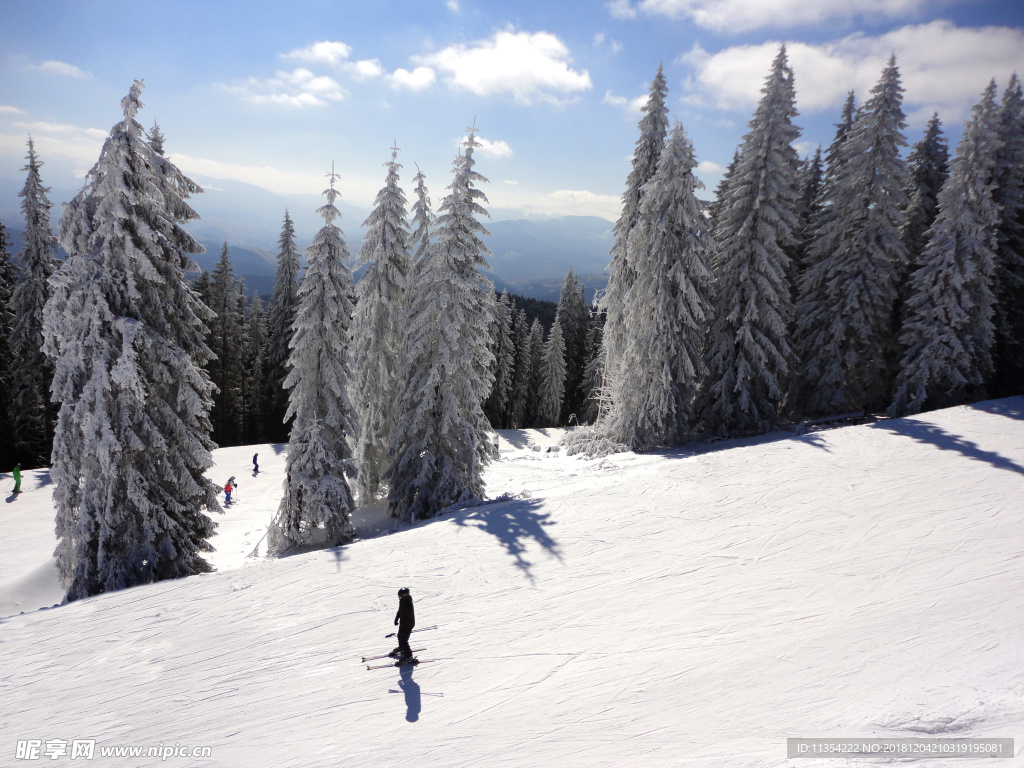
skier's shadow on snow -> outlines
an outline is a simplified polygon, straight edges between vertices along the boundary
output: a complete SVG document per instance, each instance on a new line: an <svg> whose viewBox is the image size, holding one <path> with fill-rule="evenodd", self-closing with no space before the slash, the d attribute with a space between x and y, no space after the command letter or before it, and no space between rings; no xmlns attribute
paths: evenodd
<svg viewBox="0 0 1024 768"><path fill-rule="evenodd" d="M455 514L452 518L457 525L475 527L496 537L515 560L515 565L533 582L533 577L530 571L532 563L524 558L527 541L532 539L557 558L561 559L557 542L547 533L546 528L555 524L550 518L550 514L541 514L536 511L541 502L534 500L514 500L479 506Z"/></svg>
<svg viewBox="0 0 1024 768"><path fill-rule="evenodd" d="M968 458L988 463L997 469L1003 469L1020 474L1024 474L1024 467L1010 459L995 452L984 450L976 444L958 435L948 432L937 425L922 421L906 419L894 419L875 423L872 427L883 429L912 438L916 441L933 445L941 450L956 451ZM1013 418L1024 418L1020 415L1012 415Z"/></svg>
<svg viewBox="0 0 1024 768"><path fill-rule="evenodd" d="M16 499L18 495L18 494L13 493L5 499L6 503L13 503Z"/></svg>
<svg viewBox="0 0 1024 768"><path fill-rule="evenodd" d="M422 706L421 701L421 691L419 686L413 678L414 665L406 665L399 668L400 674L402 679L399 683L399 687L403 693L407 709L406 714L406 719L409 723L418 721Z"/></svg>

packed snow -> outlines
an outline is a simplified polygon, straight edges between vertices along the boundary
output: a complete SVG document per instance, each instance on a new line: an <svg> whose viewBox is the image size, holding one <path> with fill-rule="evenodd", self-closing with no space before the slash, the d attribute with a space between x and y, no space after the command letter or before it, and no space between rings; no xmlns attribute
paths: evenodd
<svg viewBox="0 0 1024 768"><path fill-rule="evenodd" d="M10 496L10 475L0 477L6 501L0 555L0 764L33 765L14 758L18 741L96 739L95 765L264 766L783 766L787 737L1016 737L1016 757L992 765L1024 766L1024 398L1011 398L861 426L711 443L688 450L587 459L557 450L561 430L500 432L499 457L485 471L489 496L509 499L452 511L413 527L390 520L383 505L355 510L356 541L343 547L271 560L261 540L281 498L285 460L280 444L219 449L209 477L220 486L233 474L239 487L213 539L217 572L105 594L43 611L61 598L51 557L55 543L52 486L46 471L26 471L20 496ZM390 652L397 588L410 587L422 631L412 635L421 666L368 671L359 657ZM211 757L103 758L101 746L209 746ZM48 766L87 762L42 755ZM802 759L799 768L841 763ZM251 459L258 450L261 473L253 477Z"/></svg>

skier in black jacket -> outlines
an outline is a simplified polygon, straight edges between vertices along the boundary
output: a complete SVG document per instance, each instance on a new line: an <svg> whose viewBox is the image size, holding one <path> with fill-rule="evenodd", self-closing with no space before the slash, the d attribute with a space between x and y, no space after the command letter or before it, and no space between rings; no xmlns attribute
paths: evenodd
<svg viewBox="0 0 1024 768"><path fill-rule="evenodd" d="M397 634L399 646L392 653L401 661L412 658L412 651L408 641L415 624L415 619L413 602L408 588L404 587L398 591L399 601L399 607L395 617L394 624L400 626Z"/></svg>

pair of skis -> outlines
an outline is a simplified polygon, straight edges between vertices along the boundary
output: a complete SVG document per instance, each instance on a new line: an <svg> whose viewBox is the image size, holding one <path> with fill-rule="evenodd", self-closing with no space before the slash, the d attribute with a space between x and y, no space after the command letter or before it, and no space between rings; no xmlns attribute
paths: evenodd
<svg viewBox="0 0 1024 768"><path fill-rule="evenodd" d="M400 660L390 663L378 665L367 665L368 671L378 669L406 666L413 666L424 663L430 663L437 660L420 660L413 658L406 660ZM378 656L362 657L362 663L392 657L392 654L384 654ZM413 629L413 632L425 631L437 629L436 625L433 626ZM419 649L414 649L412 653L418 653L427 649L421 648ZM385 636L387 638L393 637L398 633L391 633Z"/></svg>

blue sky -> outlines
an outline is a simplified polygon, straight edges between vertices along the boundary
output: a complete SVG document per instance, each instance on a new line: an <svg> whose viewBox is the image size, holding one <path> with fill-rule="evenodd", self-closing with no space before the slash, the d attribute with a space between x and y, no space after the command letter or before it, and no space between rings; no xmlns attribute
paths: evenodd
<svg viewBox="0 0 1024 768"><path fill-rule="evenodd" d="M394 2L116 1L4 0L0 16L0 179L22 178L26 137L31 132L44 163L44 182L61 189L77 188L120 112L119 102L135 78L145 79L143 125L159 122L171 157L200 184L215 186L217 178L246 182L285 195L322 192L332 160L341 176L338 186L348 204L368 209L383 181L390 146L397 140L407 191L418 162L437 203L447 185L458 142L474 119L486 146L477 155L494 218L583 214L615 219L633 148L639 111L660 62L668 78L670 113L683 122L694 143L708 198L743 134L774 53L782 41L789 46L798 96L801 153L829 142L847 89L864 98L894 50L903 75L909 142L917 141L931 112L937 109L953 142L970 107L993 76L1003 88L1013 70L1024 74L1024 4L1018 0L622 0L607 2L428 0ZM17 209L17 200L2 200L0 214Z"/></svg>

